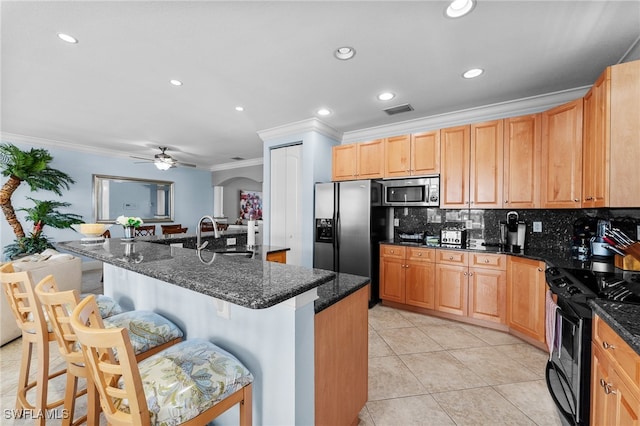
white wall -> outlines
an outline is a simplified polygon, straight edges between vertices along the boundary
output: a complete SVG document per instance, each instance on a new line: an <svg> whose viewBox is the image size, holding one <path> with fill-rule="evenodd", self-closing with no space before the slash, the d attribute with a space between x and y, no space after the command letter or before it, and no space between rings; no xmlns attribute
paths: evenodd
<svg viewBox="0 0 640 426"><path fill-rule="evenodd" d="M270 154L271 149L302 142L302 196L301 200L302 210L302 245L301 266L312 267L313 263L313 230L314 208L314 186L316 182L327 182L331 180L331 158L332 146L339 145L339 141L316 131L308 131L295 134L266 138L262 134L264 151L263 156L264 160L263 195L263 213L264 223L263 232L265 245L270 243L269 226L270 202Z"/></svg>
<svg viewBox="0 0 640 426"><path fill-rule="evenodd" d="M153 164L136 164L133 159L88 154L50 146L29 145L3 138L2 143L12 143L21 149L44 148L54 157L50 166L70 175L76 182L60 197L49 191L31 192L27 184L23 182L13 196L12 201L14 208L30 207L34 204L24 197L30 197L41 200L57 200L71 203L70 207L61 211L81 215L86 222L92 222L94 218L92 208L92 174L99 174L173 181L175 190L175 222L189 227L189 231L195 231L197 222L202 215L212 213L213 199L213 189L211 185L211 172L197 169L175 167L165 172L157 170ZM81 235L70 229L59 230L45 226L44 234L56 241L80 239ZM3 215L0 219L0 240L3 248L16 238ZM22 212L17 212L26 233L30 231L33 224L24 220ZM114 225L111 229L113 237L122 236L122 228ZM7 177L1 177L0 185L6 183Z"/></svg>

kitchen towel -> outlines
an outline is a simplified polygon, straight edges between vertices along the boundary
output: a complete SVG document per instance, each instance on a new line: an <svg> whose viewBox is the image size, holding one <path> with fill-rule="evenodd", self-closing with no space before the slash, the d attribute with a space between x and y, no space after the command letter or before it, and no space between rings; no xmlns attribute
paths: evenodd
<svg viewBox="0 0 640 426"><path fill-rule="evenodd" d="M556 312L559 306L554 302L551 291L547 289L546 298L546 306L545 310L546 314L545 331L547 346L549 351L550 359L552 355L555 344L557 323L557 317Z"/></svg>

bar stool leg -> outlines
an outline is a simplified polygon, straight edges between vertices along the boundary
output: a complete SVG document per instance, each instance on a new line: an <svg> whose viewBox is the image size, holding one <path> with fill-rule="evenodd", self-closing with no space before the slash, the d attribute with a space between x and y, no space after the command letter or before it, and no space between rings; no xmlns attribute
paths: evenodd
<svg viewBox="0 0 640 426"><path fill-rule="evenodd" d="M49 380L49 342L44 342L44 344L37 345L38 359L37 384L35 410L36 410L37 420L36 424L43 426L46 424L46 418L45 414L47 409L47 400Z"/></svg>
<svg viewBox="0 0 640 426"><path fill-rule="evenodd" d="M28 408L28 404L26 400L26 394L29 377L31 360L32 358L32 343L22 338L22 355L18 383L16 399L16 403L17 417L22 417L24 409Z"/></svg>

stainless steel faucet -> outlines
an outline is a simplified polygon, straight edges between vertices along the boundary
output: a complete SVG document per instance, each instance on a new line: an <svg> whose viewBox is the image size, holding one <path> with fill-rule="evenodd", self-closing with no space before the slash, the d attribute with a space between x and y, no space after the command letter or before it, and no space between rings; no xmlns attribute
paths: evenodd
<svg viewBox="0 0 640 426"><path fill-rule="evenodd" d="M212 222L214 231L214 236L216 239L221 237L217 227L217 223L212 216L208 215L204 215L199 221L196 228L197 241L196 242L196 250L201 250L208 245L208 240L201 244L201 237L202 231L201 226L204 220L208 219Z"/></svg>

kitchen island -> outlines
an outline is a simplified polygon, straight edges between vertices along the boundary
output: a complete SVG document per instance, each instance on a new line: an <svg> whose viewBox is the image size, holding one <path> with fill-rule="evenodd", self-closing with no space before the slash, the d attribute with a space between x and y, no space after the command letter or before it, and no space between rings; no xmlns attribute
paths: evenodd
<svg viewBox="0 0 640 426"><path fill-rule="evenodd" d="M316 423L315 402L317 385L318 365L331 366L331 362L321 362L324 355L316 360L316 310L327 316L339 312L359 312L359 318L365 318L365 324L358 329L360 350L352 352L362 355L363 342L365 357L351 363L366 366L366 335L367 297L360 297L368 292L368 278L265 261L260 260L270 251L284 249L263 247L252 259L220 252L207 252L144 241L128 242L111 238L100 245L90 246L77 241L56 244L58 248L104 262L104 293L113 297L126 309L143 309L152 310L169 318L184 330L187 338L201 337L214 342L237 356L254 375L253 422L257 425L310 425ZM220 416L219 424L238 424L237 409ZM321 333L324 339L322 345L334 345L343 333L339 329L336 333ZM364 391L364 400L354 405L353 421L366 401L366 374L358 380ZM349 309L340 309L344 302L349 304ZM235 251L245 251L241 246ZM336 387L334 394L342 390Z"/></svg>

